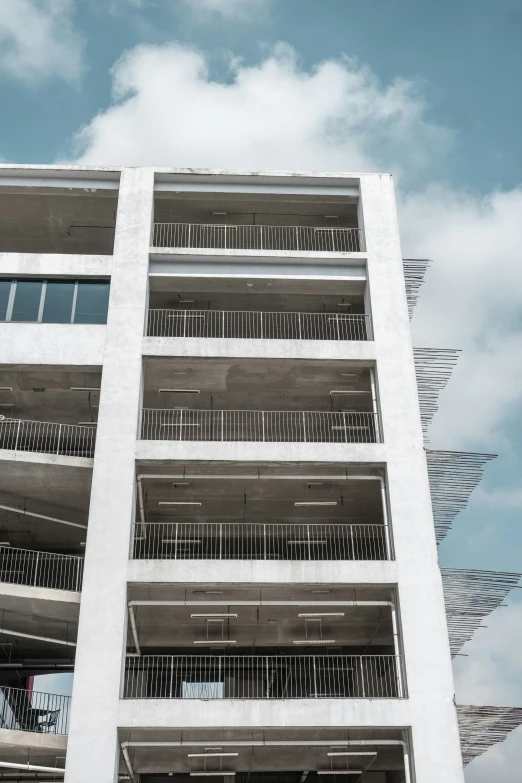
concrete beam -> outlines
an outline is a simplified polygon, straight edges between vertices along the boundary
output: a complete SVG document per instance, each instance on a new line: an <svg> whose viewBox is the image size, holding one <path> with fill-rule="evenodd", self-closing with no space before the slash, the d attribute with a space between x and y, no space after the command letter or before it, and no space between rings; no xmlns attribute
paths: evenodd
<svg viewBox="0 0 522 783"><path fill-rule="evenodd" d="M295 359L315 359L351 361L374 363L375 359L375 347L372 341L352 341L342 342L322 340L276 340L246 339L143 337L143 356L154 357L198 357L228 358Z"/></svg>
<svg viewBox="0 0 522 783"><path fill-rule="evenodd" d="M398 570L395 562L375 561L370 562L356 561L278 561L234 560L232 572L230 561L203 560L133 560L129 562L127 578L129 583L178 584L182 583L192 585L201 582L201 568L203 563L206 582L222 584L229 582L236 584L303 584L396 585L398 580Z"/></svg>
<svg viewBox="0 0 522 783"><path fill-rule="evenodd" d="M103 364L105 337L105 325L19 323L2 323L3 342L0 367L50 365L55 366L101 368Z"/></svg>
<svg viewBox="0 0 522 783"><path fill-rule="evenodd" d="M2 252L0 256L0 267L4 276L31 276L44 278L63 277L88 278L106 278L110 276L112 268L112 256L97 255L15 253Z"/></svg>

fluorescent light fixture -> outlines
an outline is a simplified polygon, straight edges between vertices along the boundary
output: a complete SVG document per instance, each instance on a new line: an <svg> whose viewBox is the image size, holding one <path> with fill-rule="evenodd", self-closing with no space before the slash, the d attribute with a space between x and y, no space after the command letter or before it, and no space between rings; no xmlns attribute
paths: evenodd
<svg viewBox="0 0 522 783"><path fill-rule="evenodd" d="M343 377L356 377L359 375L356 373L350 372L348 373L341 373L340 375Z"/></svg>
<svg viewBox="0 0 522 783"><path fill-rule="evenodd" d="M12 387L4 386L0 386L0 391L8 391L12 392L13 391Z"/></svg>
<svg viewBox="0 0 522 783"><path fill-rule="evenodd" d="M292 643L295 645L305 646L306 645L328 645L335 644L337 640L325 639L319 639L315 640L311 639L307 639L305 640L294 640Z"/></svg>
<svg viewBox="0 0 522 783"><path fill-rule="evenodd" d="M370 393L369 391L361 390L353 390L345 389L343 390L331 390L330 393L331 396L340 395L367 394L371 394Z"/></svg>
<svg viewBox="0 0 522 783"><path fill-rule="evenodd" d="M0 546L4 546L9 547L11 546L11 543L8 541L0 541Z"/></svg>
<svg viewBox="0 0 522 783"><path fill-rule="evenodd" d="M298 507L317 506L336 506L338 501L295 501L294 506Z"/></svg>
<svg viewBox="0 0 522 783"><path fill-rule="evenodd" d="M235 776L235 771L230 771L222 770L224 771L213 772L215 771L209 772L210 771L189 772L190 776Z"/></svg>
<svg viewBox="0 0 522 783"><path fill-rule="evenodd" d="M237 613L201 613L197 614L191 614L191 618L236 618L238 617Z"/></svg>
<svg viewBox="0 0 522 783"><path fill-rule="evenodd" d="M300 618L311 618L332 617L344 617L346 613L342 612L322 612L320 613L299 613L298 616Z"/></svg>
<svg viewBox="0 0 522 783"><path fill-rule="evenodd" d="M208 639L206 640L201 640L193 641L193 644L198 645L214 646L217 645L233 645L237 644L237 640L214 640Z"/></svg>
<svg viewBox="0 0 522 783"><path fill-rule="evenodd" d="M80 421L79 420L78 425L87 426L97 426L97 423L99 422L87 421Z"/></svg>
<svg viewBox="0 0 522 783"><path fill-rule="evenodd" d="M223 757L237 757L239 754L236 752L220 752L210 751L206 753L191 753L187 754L188 758L202 758Z"/></svg>
<svg viewBox="0 0 522 783"><path fill-rule="evenodd" d="M190 486L190 483L188 482L173 482L173 486L178 487L186 487Z"/></svg>
<svg viewBox="0 0 522 783"><path fill-rule="evenodd" d="M376 756L378 752L374 751L336 751L332 752L328 752L326 756Z"/></svg>
<svg viewBox="0 0 522 783"><path fill-rule="evenodd" d="M71 392L72 391L81 392L85 391L90 392L96 392L101 390L100 387L70 387Z"/></svg>
<svg viewBox="0 0 522 783"><path fill-rule="evenodd" d="M202 504L201 502L191 501L160 501L158 504L161 506L179 505L180 506L201 506Z"/></svg>
<svg viewBox="0 0 522 783"><path fill-rule="evenodd" d="M346 769L344 770L317 770L317 775L362 775L364 770L350 770Z"/></svg>
<svg viewBox="0 0 522 783"><path fill-rule="evenodd" d="M167 393L190 394L200 394L200 389L182 389L164 388L160 388L158 393Z"/></svg>

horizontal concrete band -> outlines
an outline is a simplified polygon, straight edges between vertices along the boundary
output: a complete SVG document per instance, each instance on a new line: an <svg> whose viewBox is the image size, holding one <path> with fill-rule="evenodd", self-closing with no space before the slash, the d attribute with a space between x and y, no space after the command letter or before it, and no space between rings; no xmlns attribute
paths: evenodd
<svg viewBox="0 0 522 783"><path fill-rule="evenodd" d="M85 371L101 368L103 364L106 326L100 325L22 323L0 323L0 336L2 351L0 367L40 365L72 367L83 367Z"/></svg>
<svg viewBox="0 0 522 783"><path fill-rule="evenodd" d="M343 584L358 585L371 584L396 585L398 580L398 571L396 562L329 561L261 561L245 560L223 561L197 559L199 560L129 560L127 580L131 583L178 583L195 584L200 583L203 569L206 581L220 583L234 582L232 583L281 584Z"/></svg>
<svg viewBox="0 0 522 783"><path fill-rule="evenodd" d="M346 699L318 699L272 700L247 700L219 699L206 701L185 699L165 699L121 700L119 705L118 728L155 728L159 729L180 728L221 728L300 727L347 727L368 728L407 727L411 725L411 715L408 700Z"/></svg>
<svg viewBox="0 0 522 783"><path fill-rule="evenodd" d="M56 254L23 253L0 253L0 267L4 276L11 275L15 277L19 276L52 277L68 277L73 276L78 278L99 277L110 277L112 269L112 256L102 255Z"/></svg>
<svg viewBox="0 0 522 783"><path fill-rule="evenodd" d="M373 364L376 357L375 344L371 341L295 340L236 339L224 338L198 338L144 337L143 342L143 356L163 356L229 358L264 358L268 359L279 358L335 360Z"/></svg>
<svg viewBox="0 0 522 783"><path fill-rule="evenodd" d="M370 463L374 465L385 464L387 460L387 450L385 444L294 443L277 442L271 443L261 442L153 441L138 441L136 445L136 458L140 460L210 461L267 462L325 462L342 465L349 463Z"/></svg>

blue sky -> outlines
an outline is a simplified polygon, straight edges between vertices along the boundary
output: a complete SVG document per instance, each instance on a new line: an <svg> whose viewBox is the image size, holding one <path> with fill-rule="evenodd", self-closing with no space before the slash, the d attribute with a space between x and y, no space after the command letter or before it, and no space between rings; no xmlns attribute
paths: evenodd
<svg viewBox="0 0 522 783"><path fill-rule="evenodd" d="M20 0L0 6L0 160L25 163L64 161L109 164L392 171L395 176L404 255L434 258L412 325L416 345L464 349L430 432L432 447L499 453L499 458L487 467L485 479L439 551L442 565L522 571L521 479L522 319L522 167L520 77L522 70L522 3L518 0L448 2L316 0ZM522 705L522 598L514 591L507 607L496 611L456 663L457 699L462 702ZM520 732L468 768L467 783L519 781L522 755Z"/></svg>

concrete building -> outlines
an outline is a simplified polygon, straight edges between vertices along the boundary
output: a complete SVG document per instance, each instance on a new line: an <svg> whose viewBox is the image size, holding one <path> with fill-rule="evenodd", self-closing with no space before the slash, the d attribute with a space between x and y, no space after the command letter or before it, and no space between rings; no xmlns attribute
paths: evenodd
<svg viewBox="0 0 522 783"><path fill-rule="evenodd" d="M1 692L0 780L65 779L66 783L112 783L119 779L156 783L211 776L231 782L310 783L332 773L367 783L460 783L464 780L441 576L438 561L392 180L383 174L346 175L5 166L0 168L0 611ZM72 698L38 690L45 674L75 671Z"/></svg>

